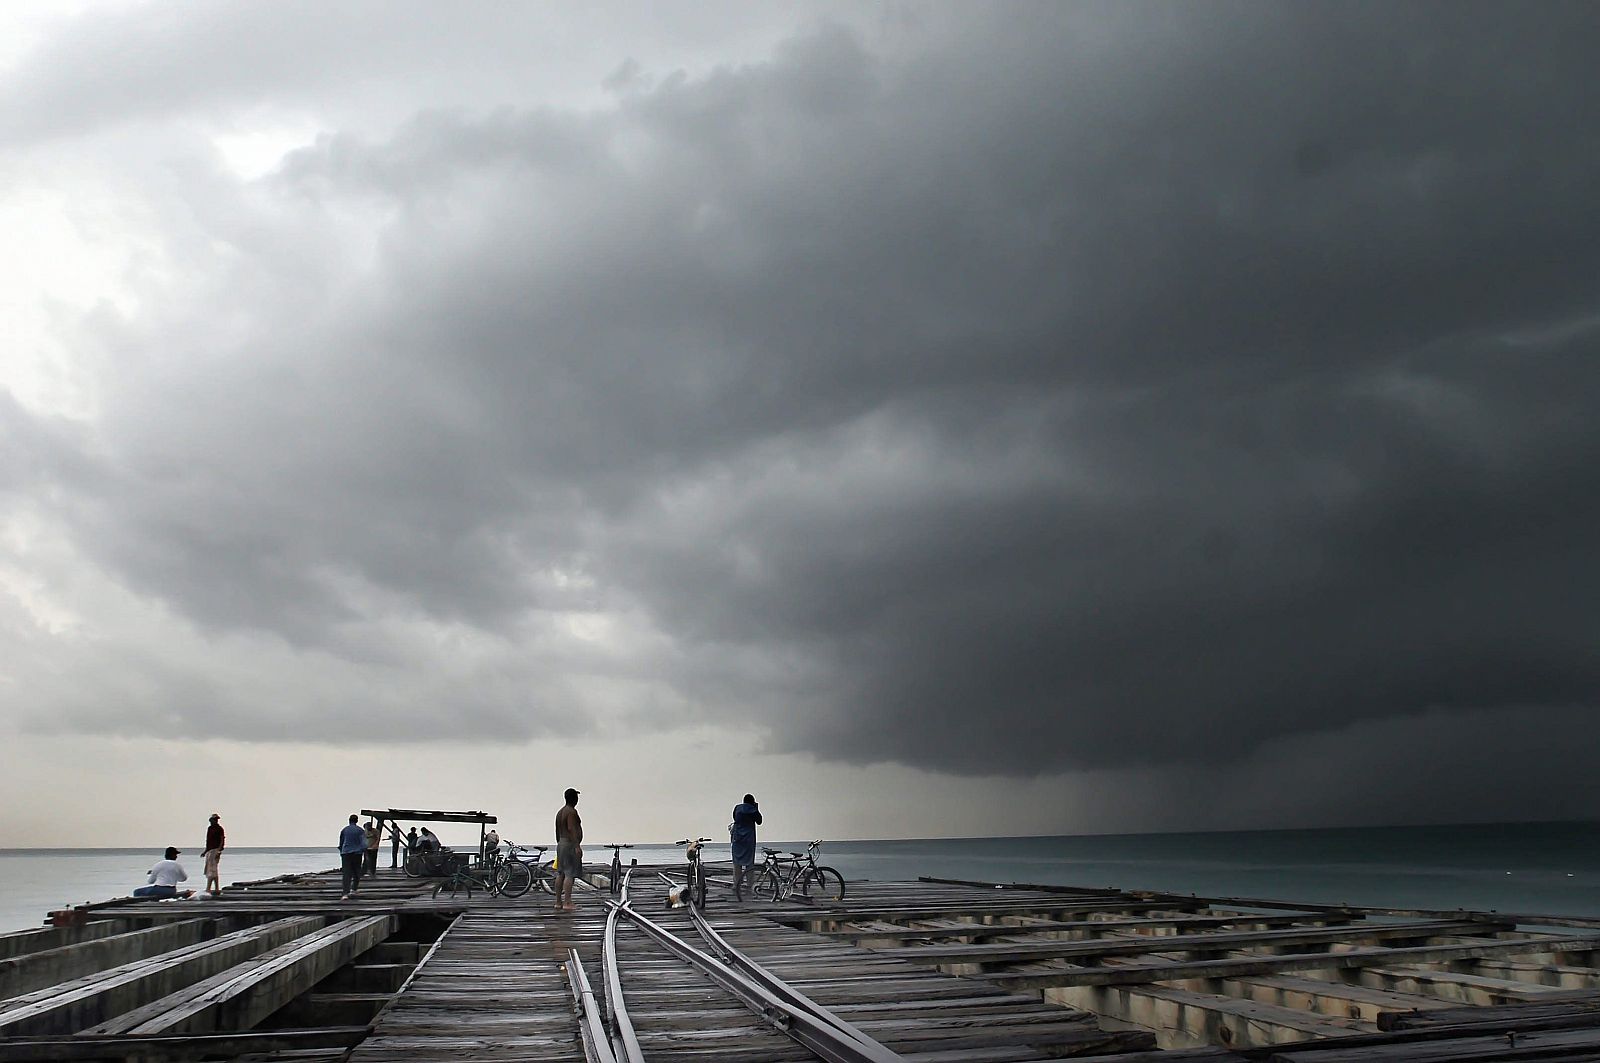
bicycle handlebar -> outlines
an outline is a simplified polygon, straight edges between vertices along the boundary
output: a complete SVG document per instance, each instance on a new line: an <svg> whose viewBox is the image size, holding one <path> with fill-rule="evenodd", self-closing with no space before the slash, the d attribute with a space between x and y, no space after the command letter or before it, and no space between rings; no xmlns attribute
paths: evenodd
<svg viewBox="0 0 1600 1063"><path fill-rule="evenodd" d="M695 839L681 839L672 844L683 845L698 844L708 842L712 840L711 838L703 837Z"/></svg>
<svg viewBox="0 0 1600 1063"><path fill-rule="evenodd" d="M630 843L626 844L605 844L600 847L609 848L616 850L635 847Z"/></svg>

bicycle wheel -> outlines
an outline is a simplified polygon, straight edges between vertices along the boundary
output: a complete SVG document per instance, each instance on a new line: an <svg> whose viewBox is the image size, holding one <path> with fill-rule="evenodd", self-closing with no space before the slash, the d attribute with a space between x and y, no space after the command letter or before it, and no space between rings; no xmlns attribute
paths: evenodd
<svg viewBox="0 0 1600 1063"><path fill-rule="evenodd" d="M750 888L755 895L775 902L778 898L780 893L780 883L777 875L771 866L764 866L757 871L753 882Z"/></svg>
<svg viewBox="0 0 1600 1063"><path fill-rule="evenodd" d="M509 860L496 867L495 886L500 894L510 898L519 897L527 893L532 883L533 876L527 865L518 860Z"/></svg>
<svg viewBox="0 0 1600 1063"><path fill-rule="evenodd" d="M809 897L811 893L811 887L815 885L819 899L842 902L845 894L845 885L842 876L832 867L820 866L814 869L808 869L800 880L800 892Z"/></svg>
<svg viewBox="0 0 1600 1063"><path fill-rule="evenodd" d="M706 900L706 878L704 866L697 860L694 866L693 876L694 880L693 885L692 899L695 907L704 910Z"/></svg>
<svg viewBox="0 0 1600 1063"><path fill-rule="evenodd" d="M407 855L403 864L404 874L410 878L421 878L426 876L427 871L426 862L423 856L417 853L412 853Z"/></svg>

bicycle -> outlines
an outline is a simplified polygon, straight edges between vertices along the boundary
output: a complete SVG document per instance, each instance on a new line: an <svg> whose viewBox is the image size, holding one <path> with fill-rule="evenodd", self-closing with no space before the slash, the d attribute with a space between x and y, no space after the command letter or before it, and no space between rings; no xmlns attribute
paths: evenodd
<svg viewBox="0 0 1600 1063"><path fill-rule="evenodd" d="M687 846L686 855L688 866L685 888L688 901L693 907L704 909L706 894L706 878L703 864L701 860L701 848L704 843L709 842L710 838L701 837L696 839L682 839L674 844Z"/></svg>
<svg viewBox="0 0 1600 1063"><path fill-rule="evenodd" d="M761 847L767 859L757 871L751 889L756 895L770 898L775 903L796 894L810 899L812 885L817 886L819 898L841 902L845 894L845 882L839 872L831 867L818 865L816 861L822 842L818 840L809 844L805 853L791 851L787 875L779 850Z"/></svg>
<svg viewBox="0 0 1600 1063"><path fill-rule="evenodd" d="M610 870L610 892L614 895L621 893L622 883L622 867L620 857L620 850L634 847L630 844L609 844L601 847L612 849L613 853Z"/></svg>
<svg viewBox="0 0 1600 1063"><path fill-rule="evenodd" d="M520 848L506 841L510 854L502 855L498 846L486 852L483 866L487 877L491 877L501 894L511 898L520 897L528 892L534 879L534 875L528 864L515 858Z"/></svg>
<svg viewBox="0 0 1600 1063"><path fill-rule="evenodd" d="M534 886L547 893L553 893L553 875L542 857L549 846L524 847L503 839L507 852L500 860L510 881L508 896L521 896ZM528 852L535 854L531 860L522 858Z"/></svg>
<svg viewBox="0 0 1600 1063"><path fill-rule="evenodd" d="M403 866L404 874L410 878L422 878L442 876L449 873L453 851L446 847L434 850L412 850L407 854Z"/></svg>
<svg viewBox="0 0 1600 1063"><path fill-rule="evenodd" d="M487 872L471 869L459 864L452 866L447 875L433 887L432 895L436 900L443 891L448 891L452 901L461 889L465 889L469 901L475 889L481 889L493 896L501 893L501 877L497 873L498 868L490 868Z"/></svg>

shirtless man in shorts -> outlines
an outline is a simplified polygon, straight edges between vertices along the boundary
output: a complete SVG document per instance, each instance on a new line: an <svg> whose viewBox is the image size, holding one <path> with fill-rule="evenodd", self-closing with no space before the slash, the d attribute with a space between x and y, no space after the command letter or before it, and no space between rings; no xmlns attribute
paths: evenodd
<svg viewBox="0 0 1600 1063"><path fill-rule="evenodd" d="M555 910L559 912L576 912L576 907L572 900L575 880L582 872L582 823L576 807L580 791L569 787L565 792L565 806L558 811L555 820L555 831L557 846L556 899Z"/></svg>

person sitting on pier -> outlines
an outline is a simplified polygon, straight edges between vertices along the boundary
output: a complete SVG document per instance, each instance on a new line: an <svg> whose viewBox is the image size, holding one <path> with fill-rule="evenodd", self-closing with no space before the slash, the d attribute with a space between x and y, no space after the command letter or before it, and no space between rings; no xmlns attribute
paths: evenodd
<svg viewBox="0 0 1600 1063"><path fill-rule="evenodd" d="M429 852L440 851L443 847L439 840L428 827L422 827L421 836L414 846L418 852Z"/></svg>
<svg viewBox="0 0 1600 1063"><path fill-rule="evenodd" d="M173 898L180 895L176 884L187 880L187 873L176 859L181 850L169 846L165 851L165 857L150 869L147 881L149 885L132 890L132 897ZM182 896L187 897L192 895L192 891L184 890Z"/></svg>

